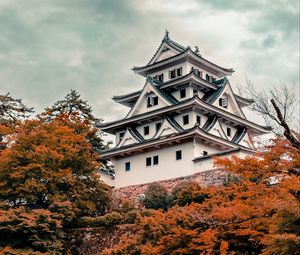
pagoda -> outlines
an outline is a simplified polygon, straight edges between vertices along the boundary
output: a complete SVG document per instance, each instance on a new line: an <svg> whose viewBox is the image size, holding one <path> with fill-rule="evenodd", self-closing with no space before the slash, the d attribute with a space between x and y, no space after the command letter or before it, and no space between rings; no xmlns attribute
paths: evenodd
<svg viewBox="0 0 300 255"><path fill-rule="evenodd" d="M103 131L116 136L115 147L101 152L102 158L111 160L115 168L115 175L114 186L118 188L192 175L200 172L214 169L213 156L225 156L236 155L243 156L253 153L255 149L252 143L253 137L268 133L271 129L250 121L246 117L242 109L250 105L254 101L239 96L234 93L227 77L235 71L230 68L225 68L211 62L203 57L200 53L197 46L194 51L189 47L184 47L171 39L167 30L156 52L147 65L131 68L135 73L145 77L146 81L142 89L125 95L114 96L112 100L129 108L128 114L122 119L100 125Z"/></svg>

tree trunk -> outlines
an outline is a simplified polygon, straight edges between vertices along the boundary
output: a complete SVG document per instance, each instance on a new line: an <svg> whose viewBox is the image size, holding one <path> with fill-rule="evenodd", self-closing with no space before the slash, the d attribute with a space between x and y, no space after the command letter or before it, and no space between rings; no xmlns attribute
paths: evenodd
<svg viewBox="0 0 300 255"><path fill-rule="evenodd" d="M293 134L285 120L279 108L274 99L271 99L271 102L276 112L278 118L280 122L280 124L284 129L284 136L288 139L292 146L298 149L300 148L300 143Z"/></svg>

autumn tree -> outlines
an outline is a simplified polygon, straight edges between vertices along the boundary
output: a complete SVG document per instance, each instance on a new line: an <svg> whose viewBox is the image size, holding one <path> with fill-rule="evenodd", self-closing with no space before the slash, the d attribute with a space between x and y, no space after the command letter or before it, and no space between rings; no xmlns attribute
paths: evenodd
<svg viewBox="0 0 300 255"><path fill-rule="evenodd" d="M300 220L300 182L299 178L300 157L299 150L292 146L286 138L278 137L257 156L249 156L245 158L221 158L216 160L216 164L225 171L229 171L241 177L235 181L229 182L226 186L210 187L202 190L209 196L201 203L193 203L181 207L175 206L166 212L160 211L155 211L148 217L144 217L136 226L138 232L129 239L123 239L117 246L102 253L115 255L126 254L168 254L172 255L179 254L193 255L204 254L263 254L268 255L279 254L284 255L299 254L300 242L299 224ZM275 185L270 185L270 177L276 177L279 182Z"/></svg>
<svg viewBox="0 0 300 255"><path fill-rule="evenodd" d="M7 238L1 239L0 246L5 249L22 249L28 247L37 253L47 251L50 255L52 251L51 233L59 237L61 233L56 233L59 229L72 226L80 217L101 215L105 212L109 201L110 189L107 185L99 181L97 171L99 167L99 154L94 151L92 146L86 138L91 130L89 125L75 114L69 116L62 114L47 122L40 120L27 120L16 125L14 134L8 137L9 146L1 151L0 162L0 201L11 209L0 211L0 232L7 233ZM13 228L18 232L14 233L21 238L29 235L28 239L24 239L24 243L18 241L14 242ZM30 222L30 217L33 221L27 228L23 227ZM23 215L18 221L14 215ZM59 253L60 244L57 249L55 254ZM32 226L32 231L27 230Z"/></svg>
<svg viewBox="0 0 300 255"><path fill-rule="evenodd" d="M44 121L50 121L63 114L67 116L72 116L76 115L79 119L86 122L90 127L90 132L86 132L86 137L92 145L95 152L99 153L103 150L108 148L108 144L105 143L103 139L103 134L99 128L102 120L94 116L91 107L88 102L83 100L78 92L72 89L63 99L56 102L51 106L44 109L46 110L37 116ZM113 173L113 169L111 165L107 160L101 160L101 168L104 172Z"/></svg>

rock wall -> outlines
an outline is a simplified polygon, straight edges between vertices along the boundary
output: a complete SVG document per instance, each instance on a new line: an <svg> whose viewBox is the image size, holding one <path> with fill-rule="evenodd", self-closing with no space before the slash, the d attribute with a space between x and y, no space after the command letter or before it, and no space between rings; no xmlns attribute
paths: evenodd
<svg viewBox="0 0 300 255"><path fill-rule="evenodd" d="M193 175L186 176L167 180L156 181L165 187L166 187L169 192L178 184L184 181L194 181L198 182L201 186L205 187L211 185L222 185L225 179L226 179L227 173L216 169L206 171L197 173ZM113 190L113 196L119 199L124 199L128 200L133 203L137 203L138 196L144 193L150 183L146 183L148 184L135 185L117 189Z"/></svg>
<svg viewBox="0 0 300 255"><path fill-rule="evenodd" d="M116 244L120 242L120 236L130 236L136 232L135 225L122 225L111 227L84 228L70 229L67 233L67 243L65 247L65 251L64 254L69 255L93 255L100 254L104 249L109 248Z"/></svg>

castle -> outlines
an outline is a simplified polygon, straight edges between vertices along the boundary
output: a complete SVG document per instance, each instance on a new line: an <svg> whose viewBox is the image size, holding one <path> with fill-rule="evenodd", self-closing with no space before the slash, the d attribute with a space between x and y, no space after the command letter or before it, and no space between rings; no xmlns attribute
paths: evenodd
<svg viewBox="0 0 300 255"><path fill-rule="evenodd" d="M117 188L186 176L213 169L213 156L221 156L236 155L243 156L253 153L252 137L268 133L271 128L258 125L248 120L244 114L242 108L250 105L254 101L239 96L234 93L227 77L233 73L233 69L222 67L207 60L200 53L198 47L194 50L189 47L184 47L170 39L169 33L167 31L162 41L156 52L147 65L133 68L134 73L144 76L146 80L142 89L125 95L114 96L113 100L129 108L128 114L122 119L102 124L101 130L116 136L116 146L101 152L102 158L111 160L115 168L115 177L113 186Z"/></svg>

